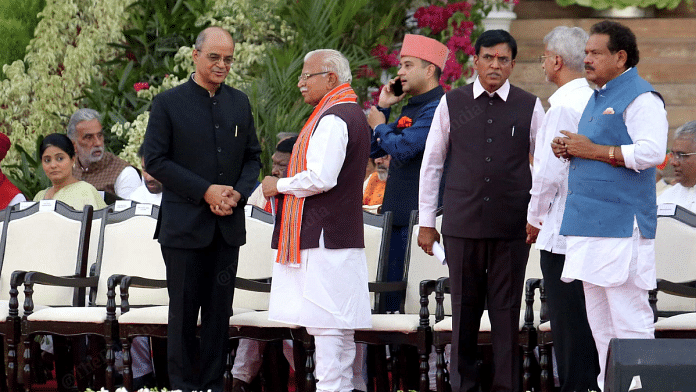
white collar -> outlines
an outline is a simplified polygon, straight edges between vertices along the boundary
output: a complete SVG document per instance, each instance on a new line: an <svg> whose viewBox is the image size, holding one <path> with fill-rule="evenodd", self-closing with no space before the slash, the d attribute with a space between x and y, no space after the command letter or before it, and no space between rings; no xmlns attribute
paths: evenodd
<svg viewBox="0 0 696 392"><path fill-rule="evenodd" d="M480 76L477 76L474 82L473 93L474 99L478 98L481 94L486 93L491 97L495 94L498 94L503 101L506 101L510 90L510 85L509 80L506 80L504 84L497 90L495 92L491 93L485 90L480 81Z"/></svg>
<svg viewBox="0 0 696 392"><path fill-rule="evenodd" d="M557 101L562 101L568 96L573 94L575 90L587 87L589 89L589 84L586 79L581 77L573 80L565 84L557 89L548 99L551 106L554 106L560 102Z"/></svg>

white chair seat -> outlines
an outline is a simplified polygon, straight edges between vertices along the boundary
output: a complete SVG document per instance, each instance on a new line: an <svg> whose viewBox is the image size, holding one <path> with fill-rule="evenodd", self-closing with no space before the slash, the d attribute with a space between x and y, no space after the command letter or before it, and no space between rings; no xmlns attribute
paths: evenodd
<svg viewBox="0 0 696 392"><path fill-rule="evenodd" d="M244 313L255 312L255 310L241 307L233 307L232 312L233 315L243 314Z"/></svg>
<svg viewBox="0 0 696 392"><path fill-rule="evenodd" d="M49 307L36 311L26 318L30 321L43 321L66 322L99 323L104 323L107 315L105 307ZM117 309L116 317L118 318L121 309Z"/></svg>
<svg viewBox="0 0 696 392"><path fill-rule="evenodd" d="M169 306L152 306L150 307L138 308L132 309L126 313L121 315L118 320L120 324L141 324L164 325L168 323ZM199 327L201 324L201 317L199 312L197 323Z"/></svg>
<svg viewBox="0 0 696 392"><path fill-rule="evenodd" d="M655 330L696 330L696 313L686 313L684 314L677 315L660 320L655 323Z"/></svg>
<svg viewBox="0 0 696 392"><path fill-rule="evenodd" d="M9 302L6 300L0 300L0 320L5 321L9 315ZM18 314L21 318L24 314L24 310L22 304L20 303L18 310ZM37 311L42 309L47 308L47 306L39 305L35 305L34 307L34 311Z"/></svg>
<svg viewBox="0 0 696 392"><path fill-rule="evenodd" d="M408 333L417 331L420 324L420 317L416 314L372 314L372 328L359 329L362 330L380 331L389 332L389 331L396 332L401 332ZM435 321L435 317L430 315L429 325L432 325Z"/></svg>
<svg viewBox="0 0 696 392"><path fill-rule="evenodd" d="M441 321L433 326L433 330L437 332L452 332L452 317L447 317ZM491 325L487 310L484 310L483 314L481 318L479 332L491 332ZM524 315L525 311L523 309L520 313L519 324L519 330L522 330L524 323ZM539 326L540 313L538 311L534 311L534 326L537 327Z"/></svg>
<svg viewBox="0 0 696 392"><path fill-rule="evenodd" d="M551 329L550 320L539 325L538 330L541 332L547 332L551 331Z"/></svg>
<svg viewBox="0 0 696 392"><path fill-rule="evenodd" d="M299 326L268 320L269 311L259 311L257 312L250 312L233 315L230 319L230 326L237 327L253 327L276 328L290 328L294 329L299 328Z"/></svg>

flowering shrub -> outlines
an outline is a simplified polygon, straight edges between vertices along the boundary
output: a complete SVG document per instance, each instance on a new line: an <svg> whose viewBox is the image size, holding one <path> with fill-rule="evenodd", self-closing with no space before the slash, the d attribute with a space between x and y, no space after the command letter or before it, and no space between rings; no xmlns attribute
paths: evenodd
<svg viewBox="0 0 696 392"><path fill-rule="evenodd" d="M113 56L114 49L104 44L119 39L125 21L124 10L132 0L54 0L49 2L39 15L40 21L36 27L35 34L28 47L24 61L19 60L3 67L7 79L2 81L0 87L0 131L8 134L13 144L21 146L30 154L34 152L37 138L48 133L64 131L69 117L75 111L84 86L88 84L92 75L99 73L98 63ZM17 163L20 156L14 148L3 161L3 165Z"/></svg>

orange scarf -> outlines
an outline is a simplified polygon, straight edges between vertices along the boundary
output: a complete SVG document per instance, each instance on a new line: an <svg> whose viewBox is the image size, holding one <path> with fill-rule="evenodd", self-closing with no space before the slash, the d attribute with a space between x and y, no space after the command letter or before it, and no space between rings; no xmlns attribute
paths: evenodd
<svg viewBox="0 0 696 392"><path fill-rule="evenodd" d="M318 104L303 127L293 148L288 168L287 178L307 170L307 161L306 157L309 141L322 115L330 108L337 104L344 103L357 103L357 96L349 84L345 83L328 92ZM287 194L284 198L277 255L276 262L283 264L300 264L300 235L305 198L298 198L291 194Z"/></svg>

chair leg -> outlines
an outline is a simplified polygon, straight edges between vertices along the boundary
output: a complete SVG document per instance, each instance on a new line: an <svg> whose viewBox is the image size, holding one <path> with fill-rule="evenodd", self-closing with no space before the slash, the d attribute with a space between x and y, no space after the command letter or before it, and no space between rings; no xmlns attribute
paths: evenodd
<svg viewBox="0 0 696 392"><path fill-rule="evenodd" d="M315 348L314 338L312 335L306 334L306 339L304 339L304 344L306 356L305 369L305 392L316 392L316 382L314 374L315 368L314 358Z"/></svg>
<svg viewBox="0 0 696 392"><path fill-rule="evenodd" d="M437 392L445 392L445 374L446 370L445 357L444 353L445 351L445 345L435 345L436 357L436 388Z"/></svg>
<svg viewBox="0 0 696 392"><path fill-rule="evenodd" d="M105 356L106 358L105 381L105 389L111 392L115 391L114 379L115 375L115 364L114 341L106 341L106 352Z"/></svg>
<svg viewBox="0 0 696 392"><path fill-rule="evenodd" d="M387 364L386 351L386 346L378 345L380 346L376 346L375 355L375 366L376 388L377 392L384 392L389 391L389 382Z"/></svg>
<svg viewBox="0 0 696 392"><path fill-rule="evenodd" d="M32 377L31 366L31 359L32 361L31 352L32 335L24 335L23 338L24 348L23 367L24 387L26 392L31 392Z"/></svg>
<svg viewBox="0 0 696 392"><path fill-rule="evenodd" d="M424 349L421 349L419 353L420 375L420 392L427 392L430 390L429 379L429 361L430 345Z"/></svg>
<svg viewBox="0 0 696 392"><path fill-rule="evenodd" d="M130 340L127 336L122 339L123 366L123 378L124 386L127 391L132 391L133 389L132 361L130 351Z"/></svg>
<svg viewBox="0 0 696 392"><path fill-rule="evenodd" d="M540 388L542 392L553 392L553 375L549 372L550 366L550 346L547 344L539 344L540 358Z"/></svg>
<svg viewBox="0 0 696 392"><path fill-rule="evenodd" d="M8 391L13 392L17 390L18 365L17 352L17 347L19 339L17 336L11 336L9 333L6 340L7 344L6 375Z"/></svg>

